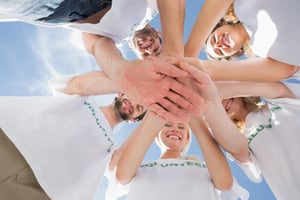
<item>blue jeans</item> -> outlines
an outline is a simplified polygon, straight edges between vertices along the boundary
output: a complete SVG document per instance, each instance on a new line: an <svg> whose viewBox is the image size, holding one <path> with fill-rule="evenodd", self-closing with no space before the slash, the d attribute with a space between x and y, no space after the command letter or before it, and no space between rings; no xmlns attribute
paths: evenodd
<svg viewBox="0 0 300 200"><path fill-rule="evenodd" d="M49 23L54 23L73 22L78 20L82 20L102 10L111 6L111 0L65 0L55 9L54 9L53 13L46 17L41 18L37 19L37 21L41 21Z"/></svg>

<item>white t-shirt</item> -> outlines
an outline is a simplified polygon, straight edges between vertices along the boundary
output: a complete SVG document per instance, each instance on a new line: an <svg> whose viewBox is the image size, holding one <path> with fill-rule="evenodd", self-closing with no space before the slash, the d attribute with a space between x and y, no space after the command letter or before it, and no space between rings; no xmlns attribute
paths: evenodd
<svg viewBox="0 0 300 200"><path fill-rule="evenodd" d="M246 174L252 181L257 182L261 180L260 173L264 176L268 185L278 200L293 199L297 199L300 194L299 186L300 184L300 172L299 174L300 163L298 156L300 149L298 142L300 140L300 136L299 132L300 128L299 118L300 114L300 85L292 83L285 83L288 88L295 94L296 99L285 98L273 99L266 99L267 107L261 110L249 113L246 119L246 127L244 132L248 139L251 156L254 164L246 163L239 163Z"/></svg>
<svg viewBox="0 0 300 200"><path fill-rule="evenodd" d="M58 6L61 0L43 1L38 0L28 0L26 1L22 0L5 1L3 4L0 0L0 13L5 14L5 12L11 14L10 17L14 17L20 20L25 21L29 23L46 26L52 27L59 26L79 30L85 32L91 33L108 37L115 41L117 43L125 43L134 32L136 30L142 29L147 24L155 17L158 12L156 0L113 0L111 8L102 18L97 24L85 23L75 23L77 22L59 24L53 23L47 23L38 21L34 21L35 19L47 16L52 13L46 13L50 11L43 10L44 5L52 3L54 8ZM21 8L28 5L32 9L27 9L22 15L18 14L19 4ZM8 5L4 5L8 3L11 7L10 10L7 10ZM31 5L35 2L36 7Z"/></svg>
<svg viewBox="0 0 300 200"><path fill-rule="evenodd" d="M267 56L280 61L294 65L300 66L300 59L297 46L296 44L300 44L300 38L299 40L300 31L299 20L298 16L300 8L300 0L289 0L285 1L273 0L235 0L235 11L237 16L243 24L249 28L253 32L252 43L252 49L257 56L263 57Z"/></svg>
<svg viewBox="0 0 300 200"><path fill-rule="evenodd" d="M99 108L98 108L89 97L67 96L4 97L0 97L0 126L22 154L31 167L40 184L52 200L74 200L93 199L96 191L103 177L106 166L110 159L115 145L112 136L112 130L108 122Z"/></svg>
<svg viewBox="0 0 300 200"><path fill-rule="evenodd" d="M119 183L115 180L114 173L110 178L110 184L108 189L107 200L112 200L121 195L127 194L127 200L141 200L139 199L148 200L159 199L170 200L168 199L177 200L184 200L182 199L195 200L201 199L210 200L217 200L221 199L219 191L214 186L212 182L207 168L204 162L192 160L164 159L152 161L144 161L138 170L136 175L131 182L124 186ZM235 181L235 183L231 191L223 195L229 198L223 198L226 199L235 200L238 196L244 199L248 199L248 192L242 188ZM113 193L117 191L119 195Z"/></svg>

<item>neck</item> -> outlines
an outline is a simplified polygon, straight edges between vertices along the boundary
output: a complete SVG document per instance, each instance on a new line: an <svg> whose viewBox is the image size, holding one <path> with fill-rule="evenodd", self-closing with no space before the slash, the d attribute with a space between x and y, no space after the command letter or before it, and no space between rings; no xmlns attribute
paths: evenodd
<svg viewBox="0 0 300 200"><path fill-rule="evenodd" d="M100 109L103 113L105 117L108 121L111 127L114 128L115 126L123 121L117 113L113 104L111 104L106 106L100 107Z"/></svg>
<svg viewBox="0 0 300 200"><path fill-rule="evenodd" d="M163 159L174 158L178 158L182 157L181 153L178 151L166 150L161 156L160 158Z"/></svg>

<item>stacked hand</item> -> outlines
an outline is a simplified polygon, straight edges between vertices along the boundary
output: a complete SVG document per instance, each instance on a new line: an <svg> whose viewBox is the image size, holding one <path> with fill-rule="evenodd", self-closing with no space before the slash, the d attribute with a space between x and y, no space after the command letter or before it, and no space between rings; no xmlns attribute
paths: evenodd
<svg viewBox="0 0 300 200"><path fill-rule="evenodd" d="M193 77L193 75L198 70L184 62L177 61L176 66L159 58L151 57L144 60L136 60L132 61L122 68L123 70L120 72L119 77L116 83L125 94L138 103L147 106L152 111L164 119L177 122L178 121L188 121L191 114L199 114L198 109L197 109L203 100L193 89L188 87L177 79L183 79L189 77Z"/></svg>

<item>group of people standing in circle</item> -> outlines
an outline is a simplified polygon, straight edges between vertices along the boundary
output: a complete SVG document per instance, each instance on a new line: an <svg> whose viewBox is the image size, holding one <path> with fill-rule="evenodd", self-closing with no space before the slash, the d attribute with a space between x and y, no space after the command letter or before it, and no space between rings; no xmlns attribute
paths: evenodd
<svg viewBox="0 0 300 200"><path fill-rule="evenodd" d="M21 189L23 197L30 199L73 199L92 198L97 186L101 181L105 173L109 181L105 199L116 199L124 194L128 200L149 199L230 199L252 199L246 188L239 186L239 177L233 177L227 158L238 164L252 182L260 182L263 176L277 200L298 199L299 194L300 174L297 170L300 166L297 156L300 150L297 144L299 137L300 95L299 84L291 81L299 79L298 74L300 62L296 47L299 42L300 29L295 22L300 5L296 0L289 0L285 3L268 0L228 0L224 1L212 0L205 0L185 45L182 38L185 1L143 1L127 0L135 4L137 12L129 12L133 5L114 1L100 1L96 10L87 10L88 16L75 11L66 15L66 4L72 2L65 0L53 10L47 10L49 16L41 17L43 13L35 12L34 19L30 19L29 9L14 16L39 24L48 23L52 25L58 22L65 26L82 30L84 43L87 49L95 58L103 70L52 81L51 84L63 97L33 98L25 101L17 97L1 98L1 110L6 111L0 118L0 126L4 140L11 146L15 145L20 157L24 157L27 164L36 178L34 185L30 181L28 190ZM121 146L117 146L112 134L112 128L121 121L141 122ZM120 99L110 106L98 109L86 96L121 92ZM17 194L12 192L16 188L20 189L20 185L7 182L17 172L1 169L3 182L0 187L0 197L10 198ZM140 59L128 61L122 57L115 44L126 40ZM193 133L203 155L203 161L198 157L186 155L192 138ZM154 141L162 153L157 160L144 160L145 155ZM149 22L159 12L161 21L162 33L153 28ZM198 59L199 53L204 48L208 56L208 60ZM7 148L1 146L0 153L8 157L15 155L6 151ZM7 8L7 16L15 10L8 8L14 6L0 1ZM125 11L127 16L121 19L127 23L121 25L116 22ZM13 110L25 113L35 113L25 117L9 111ZM56 185L59 176L69 181ZM67 154L79 152L77 158L68 158ZM60 143L54 141L60 135L65 135ZM46 127L52 127L43 134L37 134ZM99 23L93 23L96 17L100 18ZM37 102L48 106L34 106ZM41 10L41 4L32 10ZM70 164L77 167L69 170ZM48 162L57 163L49 167ZM79 122L82 117L87 121ZM29 122L35 126L26 126ZM136 25L136 20L143 21ZM13 159L6 166L12 165ZM89 134L84 132L90 128ZM118 24L112 25L111 20ZM75 175L80 178L74 180Z"/></svg>

